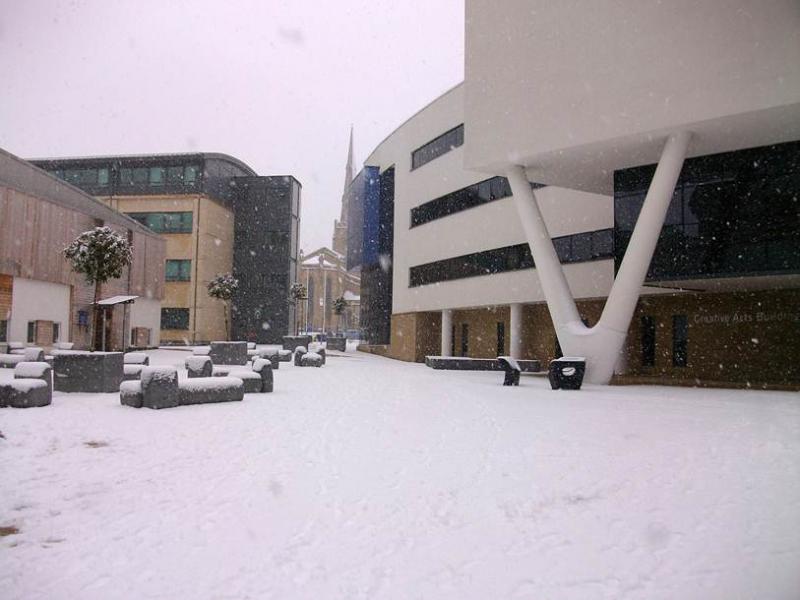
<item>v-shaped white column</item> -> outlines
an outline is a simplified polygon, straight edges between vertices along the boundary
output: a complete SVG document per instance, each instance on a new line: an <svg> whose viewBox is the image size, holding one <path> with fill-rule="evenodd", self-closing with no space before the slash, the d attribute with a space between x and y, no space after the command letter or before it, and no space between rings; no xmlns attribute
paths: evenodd
<svg viewBox="0 0 800 600"><path fill-rule="evenodd" d="M566 278L524 168L520 166L510 167L507 172L517 210L529 244L543 291L559 342L565 355L586 357L586 382L608 384L613 374L614 366L621 351L658 239L687 151L691 133L683 131L670 135L667 139L624 257L600 319L594 327L588 328L582 322Z"/></svg>

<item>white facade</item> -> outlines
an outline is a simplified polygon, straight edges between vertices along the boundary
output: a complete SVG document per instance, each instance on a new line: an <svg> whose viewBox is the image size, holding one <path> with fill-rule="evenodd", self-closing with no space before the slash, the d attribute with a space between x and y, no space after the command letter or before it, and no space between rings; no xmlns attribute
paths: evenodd
<svg viewBox="0 0 800 600"><path fill-rule="evenodd" d="M126 335L130 338L130 334L131 329L138 327L150 328L150 344L157 347L160 343L161 300L139 297L130 305L130 312L129 317L130 321Z"/></svg>
<svg viewBox="0 0 800 600"><path fill-rule="evenodd" d="M464 122L464 86L459 85L435 100L404 123L379 145L364 163L384 170L395 165L394 232L393 313L403 313L545 301L537 278L531 276L531 270L512 271L414 287L409 286L409 271L411 267L456 256L524 243L526 238L511 197L500 199L411 228L411 209L439 197L486 179L487 174L464 169L464 147L458 147L415 170L411 169L411 153L432 139ZM613 227L613 200L610 196L552 187L539 190L542 206L554 237ZM613 260L567 265L568 278L573 292L579 298L603 297L607 294L613 279Z"/></svg>
<svg viewBox="0 0 800 600"><path fill-rule="evenodd" d="M12 306L9 325L8 340L14 342L26 342L28 323L32 321L51 321L60 325L60 341L68 341L70 337L70 286L42 281L15 277L13 281L12 296Z"/></svg>
<svg viewBox="0 0 800 600"><path fill-rule="evenodd" d="M501 3L466 0L465 107L469 135L465 139L465 166L499 174L510 164L525 165L530 180L605 193L611 192L613 170L657 162L667 135L679 128L693 133L688 157L800 139L800 12L796 0L673 0L669 2L609 0L590 2L535 0L505 0Z"/></svg>

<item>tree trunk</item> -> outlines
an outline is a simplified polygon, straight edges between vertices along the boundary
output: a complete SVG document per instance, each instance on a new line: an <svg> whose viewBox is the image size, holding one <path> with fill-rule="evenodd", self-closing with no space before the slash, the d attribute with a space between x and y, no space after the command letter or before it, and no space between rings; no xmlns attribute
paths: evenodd
<svg viewBox="0 0 800 600"><path fill-rule="evenodd" d="M101 282L97 281L96 280L92 308L92 317L90 321L90 340L89 347L92 351L97 350L96 341L96 331L98 316L98 310L99 308L97 302L99 301L101 293Z"/></svg>

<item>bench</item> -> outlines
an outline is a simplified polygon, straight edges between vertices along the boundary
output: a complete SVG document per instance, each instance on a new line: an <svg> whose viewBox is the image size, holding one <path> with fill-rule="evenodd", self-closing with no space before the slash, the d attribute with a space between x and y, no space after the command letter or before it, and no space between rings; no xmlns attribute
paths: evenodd
<svg viewBox="0 0 800 600"><path fill-rule="evenodd" d="M21 362L14 367L14 380L0 383L0 407L26 408L46 406L52 403L52 370L49 364L44 362Z"/></svg>
<svg viewBox="0 0 800 600"><path fill-rule="evenodd" d="M244 385L242 380L235 377L210 377L179 380L175 367L147 367L142 368L141 381L124 381L120 387L120 404L137 408L144 407L154 409L168 408L185 405L237 401L242 401L244 393Z"/></svg>

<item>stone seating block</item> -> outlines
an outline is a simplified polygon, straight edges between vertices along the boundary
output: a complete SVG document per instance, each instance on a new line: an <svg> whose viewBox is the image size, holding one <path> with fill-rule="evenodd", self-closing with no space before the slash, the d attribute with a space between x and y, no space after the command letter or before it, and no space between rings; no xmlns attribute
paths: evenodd
<svg viewBox="0 0 800 600"><path fill-rule="evenodd" d="M274 380L272 369L273 370L271 361L262 358L260 359L256 359L253 363L253 371L260 375L262 384L261 391L263 393L272 393Z"/></svg>
<svg viewBox="0 0 800 600"><path fill-rule="evenodd" d="M294 366L301 366L302 357L308 352L304 346L298 346L294 352Z"/></svg>
<svg viewBox="0 0 800 600"><path fill-rule="evenodd" d="M74 352L70 353L60 353L54 356L54 387L56 391L71 392L84 392L93 393L118 391L124 377L123 354L119 352Z"/></svg>
<svg viewBox="0 0 800 600"><path fill-rule="evenodd" d="M0 354L0 368L14 368L18 364L25 361L25 357L20 354L12 354Z"/></svg>
<svg viewBox="0 0 800 600"><path fill-rule="evenodd" d="M143 367L148 365L134 364L123 364L123 381L130 381L137 380L140 378Z"/></svg>
<svg viewBox="0 0 800 600"><path fill-rule="evenodd" d="M292 350L282 349L278 351L279 362L291 362L293 354Z"/></svg>
<svg viewBox="0 0 800 600"><path fill-rule="evenodd" d="M52 393L46 381L39 379L20 378L0 383L0 407L25 408L48 406L52 401Z"/></svg>
<svg viewBox="0 0 800 600"><path fill-rule="evenodd" d="M283 336L283 349L293 351L300 346L308 347L312 340L311 336L305 335L300 336Z"/></svg>
<svg viewBox="0 0 800 600"><path fill-rule="evenodd" d="M324 365L324 361L321 355L315 352L310 352L302 354L300 358L300 362L299 366L308 367L320 367Z"/></svg>
<svg viewBox="0 0 800 600"><path fill-rule="evenodd" d="M326 345L327 349L337 351L345 352L347 339L346 337L333 336L327 338Z"/></svg>
<svg viewBox="0 0 800 600"><path fill-rule="evenodd" d="M146 353L136 352L130 352L124 354L124 364L129 365L144 365L149 366L150 362L150 357Z"/></svg>
<svg viewBox="0 0 800 600"><path fill-rule="evenodd" d="M215 365L245 365L248 359L247 348L247 342L219 342L211 342L209 355Z"/></svg>
<svg viewBox="0 0 800 600"><path fill-rule="evenodd" d="M47 362L21 362L16 365L14 369L14 379L39 379L46 382L48 387L48 393L52 395L53 387L53 381L52 368Z"/></svg>
<svg viewBox="0 0 800 600"><path fill-rule="evenodd" d="M179 390L180 404L185 405L234 401L242 401L244 393L244 387L243 380L237 377L209 377L205 378L196 378L179 381Z"/></svg>
<svg viewBox="0 0 800 600"><path fill-rule="evenodd" d="M166 366L148 367L142 368L141 379L142 406L154 409L169 408L178 406L180 402L177 371L174 367Z"/></svg>
<svg viewBox="0 0 800 600"><path fill-rule="evenodd" d="M137 408L141 408L143 404L143 400L141 386L141 382L137 380L133 381L124 381L120 387L120 398L121 404Z"/></svg>
<svg viewBox="0 0 800 600"><path fill-rule="evenodd" d="M260 374L255 372L250 368L243 366L231 366L233 367L224 366L218 367L214 366L213 377L234 377L242 380L244 387L244 393L260 393L262 388L262 379Z"/></svg>
<svg viewBox="0 0 800 600"><path fill-rule="evenodd" d="M208 377L212 376L213 364L210 356L197 355L199 356L190 356L185 359L185 363L188 373L188 378Z"/></svg>

